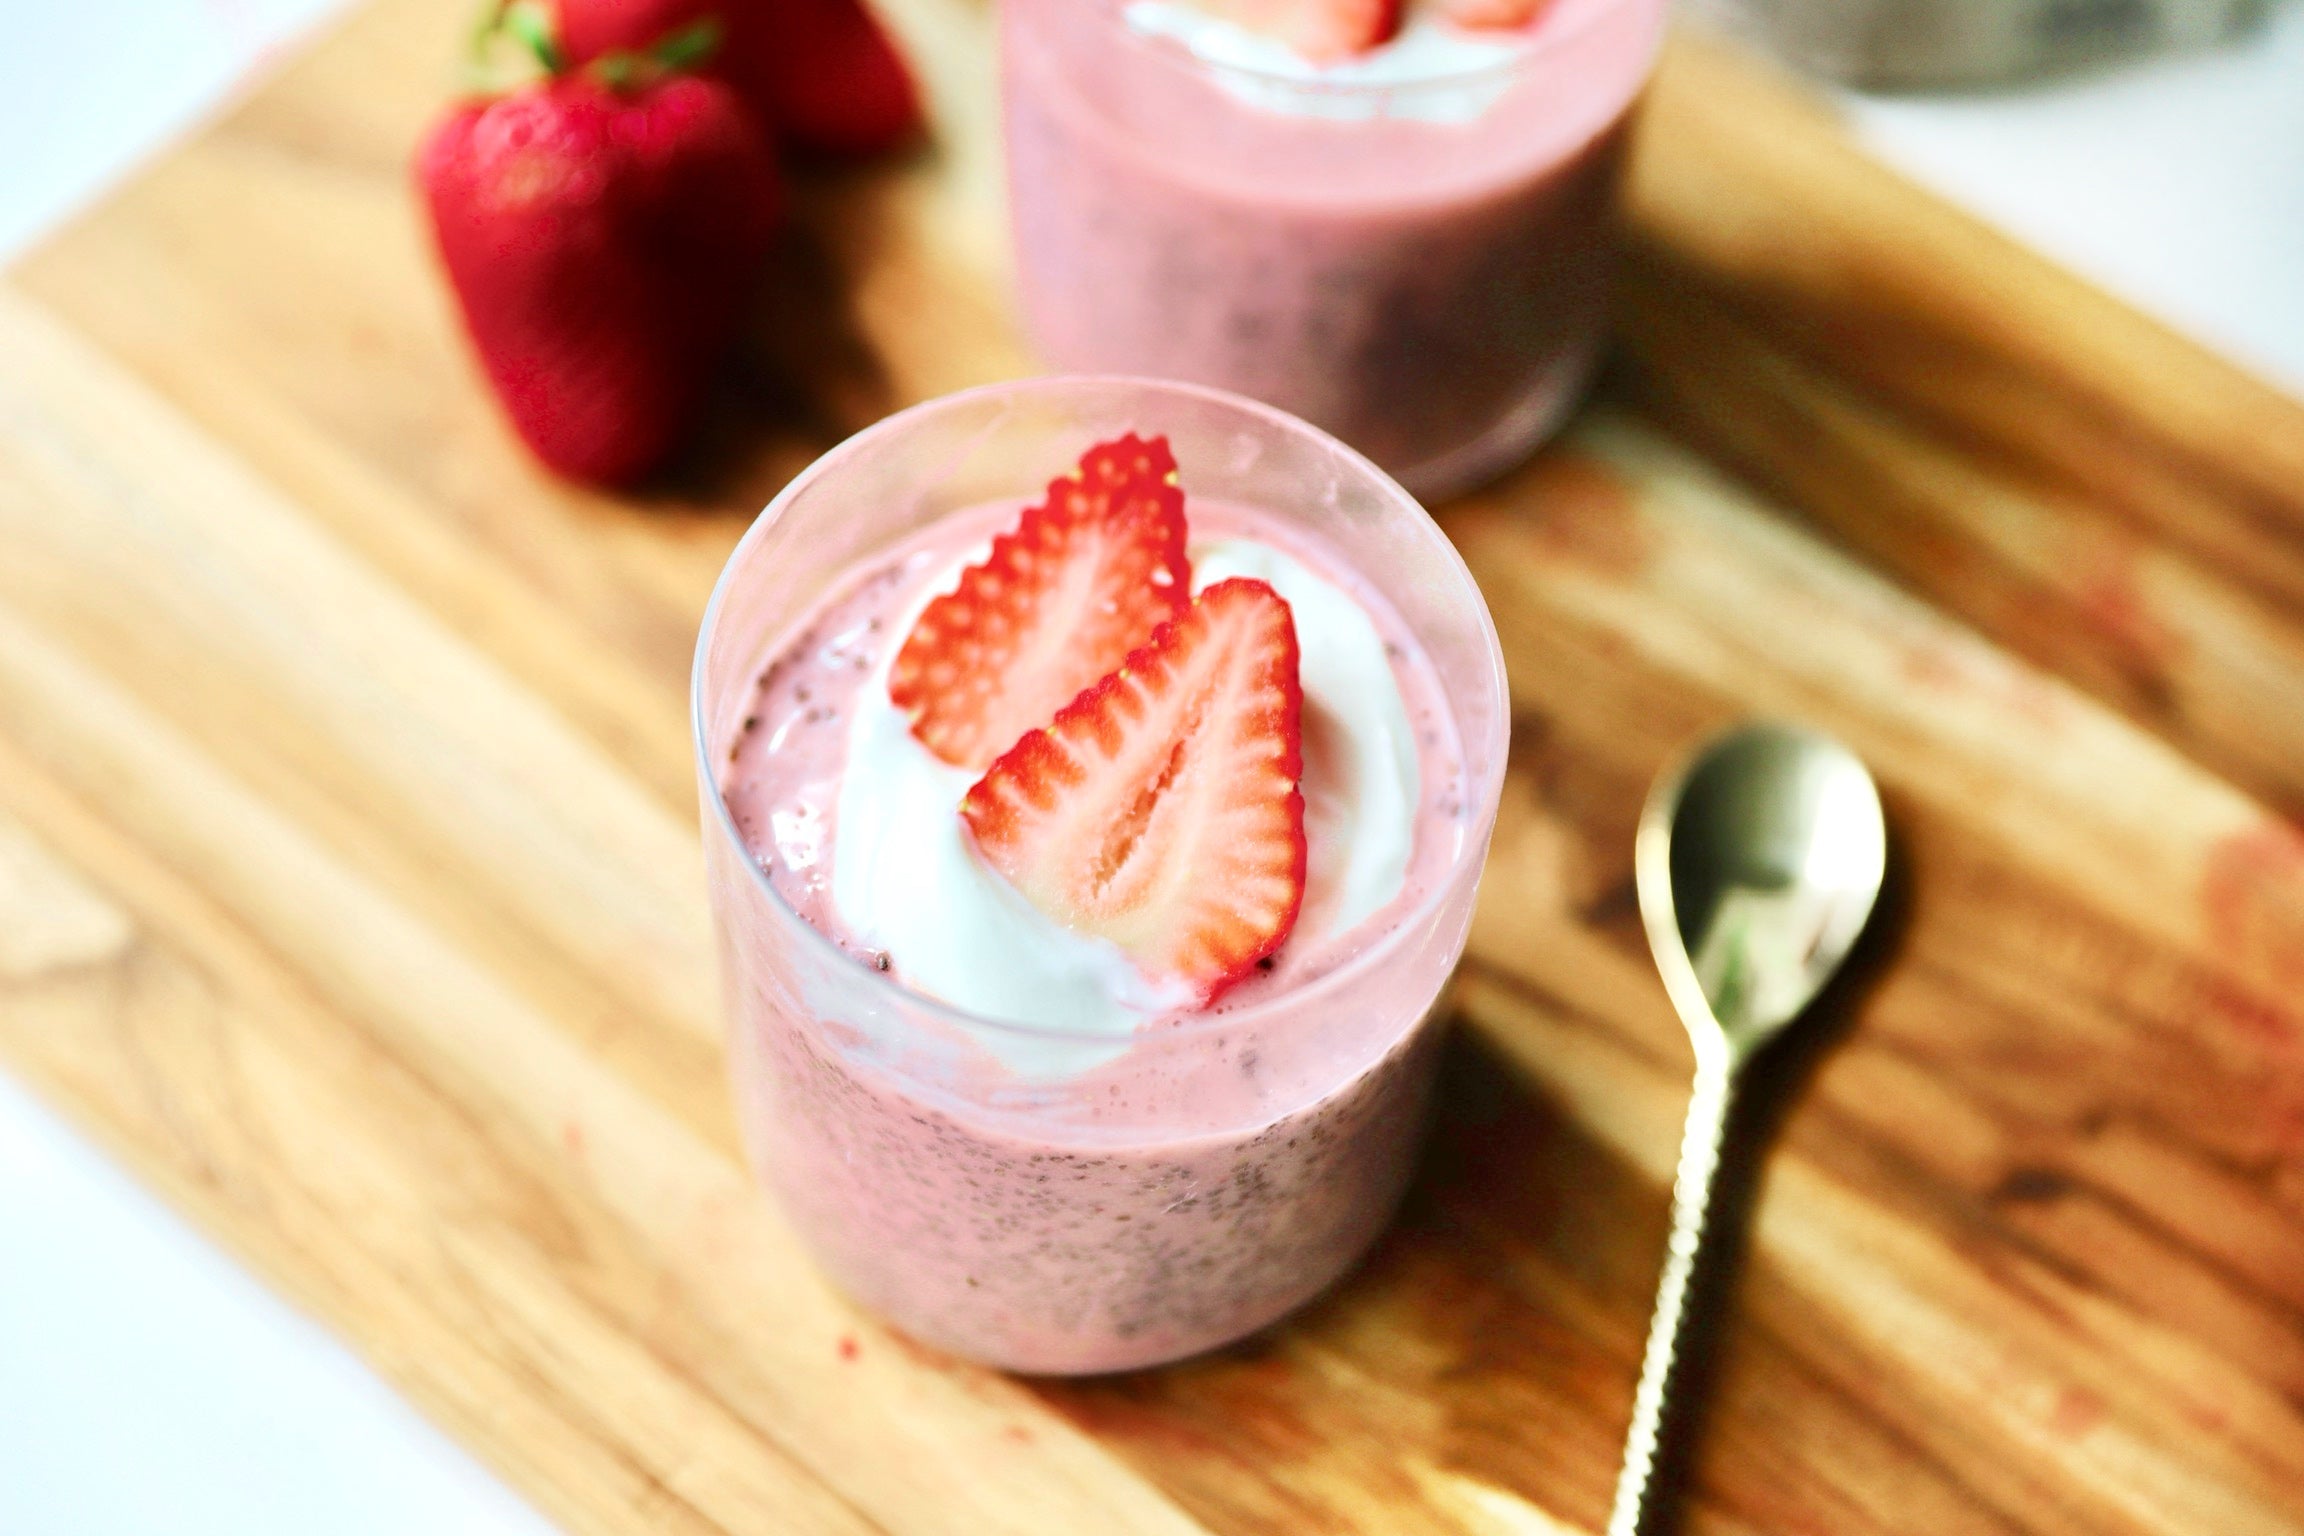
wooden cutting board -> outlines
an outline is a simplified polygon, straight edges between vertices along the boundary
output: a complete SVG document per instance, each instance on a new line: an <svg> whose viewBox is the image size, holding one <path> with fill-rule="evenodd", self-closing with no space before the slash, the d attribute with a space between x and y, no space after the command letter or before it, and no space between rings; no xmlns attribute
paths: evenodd
<svg viewBox="0 0 2304 1536"><path fill-rule="evenodd" d="M1640 942L1628 857L1637 800L1669 753L1746 711L1788 713L1839 731L1880 770L1900 876L1866 966L1807 1049L1778 1060L1747 1144L1766 1155L1689 1478L1698 1532L2277 1533L2304 1529L2304 947L2304 804L2304 410L2074 283L1873 166L1805 99L1690 43L1674 48L1642 131L1621 367L1566 443L1443 518L1490 595L1513 669L1515 759L1471 951L1438 1140L1404 1218L1349 1284L1269 1336L1186 1366L1109 1381L1022 1384L911 1348L828 1293L739 1168L724 1096L682 696L693 629L717 566L753 511L811 455L898 404L1028 367L1007 314L986 9L953 0L890 7L933 76L939 144L910 164L811 181L756 338L701 447L646 496L611 499L542 478L503 433L463 354L413 219L404 161L446 88L465 0L380 0L19 266L0 289L0 1057L577 1532L1556 1533L1602 1522L1654 1279L1688 1057Z"/></svg>

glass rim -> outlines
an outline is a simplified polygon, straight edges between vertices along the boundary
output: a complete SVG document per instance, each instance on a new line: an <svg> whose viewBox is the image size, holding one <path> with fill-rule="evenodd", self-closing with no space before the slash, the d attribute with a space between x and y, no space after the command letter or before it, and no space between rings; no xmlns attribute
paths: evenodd
<svg viewBox="0 0 2304 1536"><path fill-rule="evenodd" d="M1320 428L1259 401L1216 388L1172 380L1120 374L1056 374L995 381L929 398L895 412L845 438L797 473L754 518L723 564L702 618L691 668L690 711L692 750L708 821L744 870L748 883L784 926L800 929L802 945L842 966L867 993L928 1014L962 1032L989 1030L1021 1038L1060 1041L1168 1039L1224 1028L1246 1028L1351 983L1387 960L1445 904L1466 861L1484 858L1499 801L1507 754L1500 746L1478 783L1467 784L1467 800L1480 810L1448 870L1389 930L1330 970L1272 996L1147 1033L1147 1026L1179 1015L1159 1015L1124 1032L1038 1025L980 1014L919 991L867 964L813 924L776 889L736 826L716 772L705 720L705 684L711 648L734 575L756 542L766 536L801 493L856 453L905 431L918 419L994 397L1085 389L1132 389L1192 397L1258 418L1278 430L1322 443L1420 516L1426 536L1472 597L1487 663L1477 686L1508 735L1510 702L1500 641L1486 601L1462 556L1421 503L1365 456Z"/></svg>
<svg viewBox="0 0 2304 1536"><path fill-rule="evenodd" d="M1567 26L1547 29L1541 20L1529 23L1527 43L1507 56L1484 64L1402 80L1343 80L1291 74L1255 66L1204 59L1171 35L1139 31L1128 23L1125 13L1132 0L1093 0L1093 5L1110 24L1175 66L1208 76L1282 87L1310 96L1340 99L1377 99L1507 81L1539 65L1601 24L1612 6L1639 3L1643 0L1594 0ZM1655 0L1661 39L1665 0ZM1550 9L1572 4L1576 0L1549 0Z"/></svg>

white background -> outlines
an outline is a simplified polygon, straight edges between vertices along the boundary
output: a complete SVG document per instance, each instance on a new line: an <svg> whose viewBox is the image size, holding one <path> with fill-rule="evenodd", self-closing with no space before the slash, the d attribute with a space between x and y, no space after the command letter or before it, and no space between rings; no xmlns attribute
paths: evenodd
<svg viewBox="0 0 2304 1536"><path fill-rule="evenodd" d="M8 1536L219 1536L544 1533L547 1524L414 1413L318 1327L277 1300L2 1076L0 1080L0 1532ZM2049 89L1972 98L1852 102L1859 127L1890 160L2121 295L2304 395L2304 5L2294 5L2249 43L2210 57L2155 63ZM0 260L22 248L220 100L273 52L331 9L331 0L0 0L9 64L0 87Z"/></svg>

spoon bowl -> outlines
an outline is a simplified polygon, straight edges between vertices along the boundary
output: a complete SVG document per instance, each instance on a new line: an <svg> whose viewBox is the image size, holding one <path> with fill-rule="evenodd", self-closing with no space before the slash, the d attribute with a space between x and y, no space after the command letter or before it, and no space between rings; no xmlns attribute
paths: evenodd
<svg viewBox="0 0 2304 1536"><path fill-rule="evenodd" d="M1643 921L1669 996L1702 1053L1718 1035L1736 1058L1751 1053L1802 1012L1841 965L1872 911L1884 879L1887 840L1881 806L1871 776L1855 756L1835 740L1801 728L1767 723L1745 726L1716 740L1658 783L1644 810L1635 847L1636 880Z"/></svg>
<svg viewBox="0 0 2304 1536"><path fill-rule="evenodd" d="M1635 848L1636 883L1644 925L1669 996L1695 1048L1696 1070L1673 1192L1672 1228L1607 1536L1642 1536L1655 1507L1653 1477L1666 1407L1683 1351L1692 1278L1700 1254L1736 1082L1747 1060L1811 1004L1848 955L1876 904L1885 876L1886 834L1877 790L1864 766L1838 742L1799 727L1767 723L1745 726L1715 740L1658 782L1643 811Z"/></svg>

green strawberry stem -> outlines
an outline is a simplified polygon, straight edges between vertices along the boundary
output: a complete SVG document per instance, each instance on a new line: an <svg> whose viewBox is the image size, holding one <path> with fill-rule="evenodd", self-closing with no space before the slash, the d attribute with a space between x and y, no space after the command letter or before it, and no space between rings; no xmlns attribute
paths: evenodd
<svg viewBox="0 0 2304 1536"><path fill-rule="evenodd" d="M484 7L473 36L467 70L468 87L481 94L496 95L536 77L561 78L571 69L555 33L552 14L541 0L494 0ZM586 67L605 84L618 91L631 91L671 74L693 71L713 57L722 42L722 26L716 16L707 16L664 35L643 51L619 51L596 58Z"/></svg>
<svg viewBox="0 0 2304 1536"><path fill-rule="evenodd" d="M648 56L663 69L674 72L692 70L706 63L718 52L722 39L722 27L718 16L706 16L686 27L670 33L657 41L648 51Z"/></svg>
<svg viewBox="0 0 2304 1536"><path fill-rule="evenodd" d="M590 65L595 74L613 89L629 90L667 74L688 72L707 61L719 47L722 29L716 17L707 16L688 26L667 34L643 52L620 51L601 56Z"/></svg>
<svg viewBox="0 0 2304 1536"><path fill-rule="evenodd" d="M565 71L565 63L554 34L552 18L536 0L513 0L501 8L499 22L502 30L527 49L548 74L557 75Z"/></svg>
<svg viewBox="0 0 2304 1536"><path fill-rule="evenodd" d="M535 0L492 0L481 9L471 36L464 70L466 90L481 96L498 96L538 77L555 77L565 70L565 61L554 33L551 15Z"/></svg>

